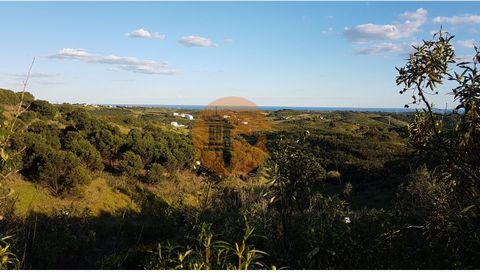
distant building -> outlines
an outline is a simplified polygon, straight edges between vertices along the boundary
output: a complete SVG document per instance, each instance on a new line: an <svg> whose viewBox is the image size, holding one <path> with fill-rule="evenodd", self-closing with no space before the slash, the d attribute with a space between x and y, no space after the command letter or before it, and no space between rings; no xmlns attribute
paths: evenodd
<svg viewBox="0 0 480 272"><path fill-rule="evenodd" d="M173 115L174 116L185 118L190 120L194 120L194 119L193 115L189 114L181 113L174 112Z"/></svg>
<svg viewBox="0 0 480 272"><path fill-rule="evenodd" d="M185 125L179 124L178 123L178 122L173 121L172 123L171 121L171 126L174 127L185 127Z"/></svg>

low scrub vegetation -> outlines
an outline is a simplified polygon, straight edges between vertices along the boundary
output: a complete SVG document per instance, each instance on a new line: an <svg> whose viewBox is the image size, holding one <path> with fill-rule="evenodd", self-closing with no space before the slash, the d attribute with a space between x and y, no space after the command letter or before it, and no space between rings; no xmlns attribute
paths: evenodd
<svg viewBox="0 0 480 272"><path fill-rule="evenodd" d="M198 159L192 144L189 128L171 129L168 110L140 108L127 109L97 108L70 104L56 105L35 99L30 95L0 89L0 100L4 109L0 131L0 154L3 179L0 185L0 269L261 269L282 268L305 269L475 269L480 266L480 201L480 143L478 49L473 63L456 63L450 34L440 31L429 41L415 47L405 67L398 68L397 82L403 92L411 92L424 111L410 114L343 112L273 111L266 116L274 127L267 135L268 159L248 175L224 177L211 172L196 163ZM447 79L457 84L453 94L458 103L457 109L447 115L437 113L427 99L427 92L434 92Z"/></svg>

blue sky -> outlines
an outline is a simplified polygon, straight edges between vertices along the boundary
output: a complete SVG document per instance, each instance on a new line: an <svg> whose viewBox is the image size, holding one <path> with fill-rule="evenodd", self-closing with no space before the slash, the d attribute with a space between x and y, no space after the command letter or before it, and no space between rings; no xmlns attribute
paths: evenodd
<svg viewBox="0 0 480 272"><path fill-rule="evenodd" d="M156 104L207 104L218 98L228 96L242 96L259 105L374 107L401 107L410 100L408 95L399 96L395 81L395 66L403 65L411 44L431 37L431 32L442 26L456 36L454 44L458 56L472 55L471 43L480 41L480 3L470 2L260 2L116 2L0 2L0 36L2 40L0 54L0 87L20 90L22 79L33 57L36 57L29 90L38 98L56 102ZM441 107L450 102L449 96L441 95L431 98Z"/></svg>

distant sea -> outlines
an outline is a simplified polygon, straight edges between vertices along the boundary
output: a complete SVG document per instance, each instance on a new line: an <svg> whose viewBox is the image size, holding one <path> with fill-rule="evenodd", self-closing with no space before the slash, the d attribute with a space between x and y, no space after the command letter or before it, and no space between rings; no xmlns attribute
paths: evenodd
<svg viewBox="0 0 480 272"><path fill-rule="evenodd" d="M291 110L306 111L318 111L322 112L337 111L343 111L366 112L373 112L396 113L402 113L415 112L416 108L375 108L353 107L305 107L275 106L258 106L259 109L265 111ZM111 106L132 107L157 108L179 109L184 110L201 110L208 106L202 105L162 105L140 104L110 104Z"/></svg>

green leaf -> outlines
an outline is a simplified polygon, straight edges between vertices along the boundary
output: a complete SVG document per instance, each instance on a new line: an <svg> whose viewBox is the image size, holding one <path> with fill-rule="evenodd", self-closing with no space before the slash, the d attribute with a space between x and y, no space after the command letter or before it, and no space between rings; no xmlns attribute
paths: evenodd
<svg viewBox="0 0 480 272"><path fill-rule="evenodd" d="M475 205L471 205L467 207L462 210L461 213L466 213L467 212L474 207L475 207Z"/></svg>

